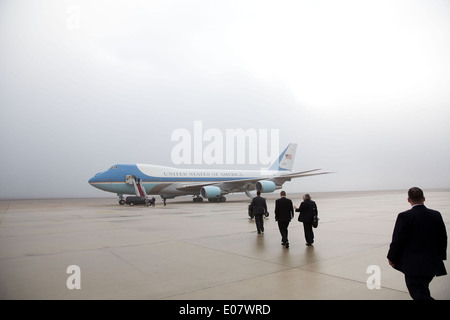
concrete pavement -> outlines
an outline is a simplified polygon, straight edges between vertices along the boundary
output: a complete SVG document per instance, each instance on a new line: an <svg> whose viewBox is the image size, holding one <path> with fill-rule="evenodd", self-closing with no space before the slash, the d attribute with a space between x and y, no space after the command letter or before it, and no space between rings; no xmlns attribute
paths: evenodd
<svg viewBox="0 0 450 320"><path fill-rule="evenodd" d="M402 275L387 264L386 256L397 214L409 208L405 191L388 191L325 193L311 193L318 206L320 222L315 232L315 244L310 247L305 245L302 225L294 218L289 227L290 249L283 248L273 212L278 193L266 195L270 214L265 221L265 233L258 236L254 222L247 217L248 199L242 195L228 195L225 203L193 203L188 196L167 201L165 208L158 197L156 207L120 206L115 198L90 199L0 200L0 299L225 299L247 300L252 299L343 299L347 300L410 299ZM450 221L450 190L424 190L427 206L441 212L448 228ZM437 299L450 299L450 276L435 278L431 284L432 296ZM298 207L301 197L301 193L287 195ZM376 284L380 281L381 289L369 289L367 283ZM79 266L79 272L67 271L69 266ZM77 282L82 289L68 289Z"/></svg>

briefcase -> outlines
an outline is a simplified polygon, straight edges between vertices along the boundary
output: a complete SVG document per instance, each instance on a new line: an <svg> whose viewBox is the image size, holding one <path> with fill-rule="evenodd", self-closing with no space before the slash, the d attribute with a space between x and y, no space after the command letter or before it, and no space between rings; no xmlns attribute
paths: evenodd
<svg viewBox="0 0 450 320"><path fill-rule="evenodd" d="M318 226L319 219L317 215L314 215L313 217L312 226L315 228L319 227Z"/></svg>

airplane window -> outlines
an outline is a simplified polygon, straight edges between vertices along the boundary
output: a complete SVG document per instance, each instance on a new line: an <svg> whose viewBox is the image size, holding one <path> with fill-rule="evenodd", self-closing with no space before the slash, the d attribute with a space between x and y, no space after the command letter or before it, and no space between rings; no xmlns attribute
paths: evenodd
<svg viewBox="0 0 450 320"><path fill-rule="evenodd" d="M109 169L118 169L118 167L117 166L113 166Z"/></svg>

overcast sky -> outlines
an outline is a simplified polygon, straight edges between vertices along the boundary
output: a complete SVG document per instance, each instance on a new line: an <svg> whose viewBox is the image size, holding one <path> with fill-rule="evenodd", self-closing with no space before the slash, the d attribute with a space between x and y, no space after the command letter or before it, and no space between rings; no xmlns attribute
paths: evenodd
<svg viewBox="0 0 450 320"><path fill-rule="evenodd" d="M2 0L0 5L0 197L92 197L109 195L90 186L87 182L94 174L118 163L144 163L175 166L170 154L177 143L170 138L174 131L183 127L194 134L194 121L201 121L203 130L214 129L225 134L227 129L278 130L280 150L291 141L298 144L294 171L320 168L337 174L299 179L285 184L286 190L300 192L352 190L406 189L412 186L427 188L450 188L450 1L399 1L216 1L210 0L118 1ZM209 168L240 169L259 169L254 165L204 165Z"/></svg>

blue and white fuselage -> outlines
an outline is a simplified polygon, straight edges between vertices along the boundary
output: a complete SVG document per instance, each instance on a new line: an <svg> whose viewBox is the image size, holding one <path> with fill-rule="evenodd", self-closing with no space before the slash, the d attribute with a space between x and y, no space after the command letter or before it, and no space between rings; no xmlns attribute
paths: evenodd
<svg viewBox="0 0 450 320"><path fill-rule="evenodd" d="M280 188L284 182L289 181L293 178L323 174L328 172L310 173L321 169L290 173L296 149L296 144L290 144L283 152L274 164L268 170L233 170L199 169L186 169L146 164L120 164L114 165L106 171L97 174L89 180L89 184L101 190L116 193L120 198L125 194L135 194L135 187L126 180L131 176L141 183L147 195L159 195L164 198L173 198L177 196L190 195L211 199L219 199L225 201L223 195L235 192L244 192L250 197L249 191L256 190L263 192L271 192Z"/></svg>

